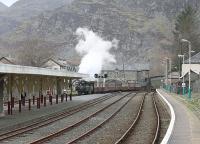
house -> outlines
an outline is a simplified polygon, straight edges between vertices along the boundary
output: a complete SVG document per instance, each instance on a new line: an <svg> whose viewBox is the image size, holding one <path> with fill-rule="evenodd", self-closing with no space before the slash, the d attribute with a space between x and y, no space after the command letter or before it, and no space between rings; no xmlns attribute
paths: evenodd
<svg viewBox="0 0 200 144"><path fill-rule="evenodd" d="M42 66L40 67L47 68L61 70L65 70L73 72L78 72L78 66L79 64L68 60L60 59L56 60L51 58L47 60L42 64Z"/></svg>
<svg viewBox="0 0 200 144"><path fill-rule="evenodd" d="M1 57L0 60L0 64L10 64L15 65L16 63L15 59L8 57Z"/></svg>
<svg viewBox="0 0 200 144"><path fill-rule="evenodd" d="M132 67L127 67L123 69L119 67L113 68L109 68L102 70L100 75L108 74L107 75L106 81L108 82L113 80L120 81L121 81L122 85L135 85L142 86L143 84L145 85L148 80L149 76L149 65L147 64L133 64Z"/></svg>
<svg viewBox="0 0 200 144"><path fill-rule="evenodd" d="M188 58L185 62L185 64L182 64L182 73L181 78L185 77L184 78L186 83L187 84L189 80L189 76L188 74L190 70L191 72L191 87L193 90L193 92L200 92L200 77L199 79L200 73L200 52L191 57L191 63L189 66L189 62Z"/></svg>
<svg viewBox="0 0 200 144"><path fill-rule="evenodd" d="M187 75L187 74L189 71L190 69L195 74L199 75L200 73L200 52L191 57L191 63L189 66L189 60L187 59L184 63L183 65L182 63L182 77L186 75Z"/></svg>

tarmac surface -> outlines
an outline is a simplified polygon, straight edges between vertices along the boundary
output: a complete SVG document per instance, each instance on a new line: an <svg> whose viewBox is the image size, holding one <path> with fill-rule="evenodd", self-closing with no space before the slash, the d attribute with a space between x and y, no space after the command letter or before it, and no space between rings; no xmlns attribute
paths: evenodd
<svg viewBox="0 0 200 144"><path fill-rule="evenodd" d="M185 105L181 102L169 94L164 91L160 89L158 91L169 101L174 109L175 113L175 122L171 137L170 138L168 142L170 144L200 144L200 121L197 117L197 116L193 114L191 110Z"/></svg>

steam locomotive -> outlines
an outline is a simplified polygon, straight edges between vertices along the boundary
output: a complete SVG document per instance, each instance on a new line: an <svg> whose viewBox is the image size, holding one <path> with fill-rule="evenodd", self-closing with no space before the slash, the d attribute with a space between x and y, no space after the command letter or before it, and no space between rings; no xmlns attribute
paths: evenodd
<svg viewBox="0 0 200 144"><path fill-rule="evenodd" d="M75 88L78 94L79 95L86 94L90 94L94 93L94 83L83 80L79 81L76 83L76 84Z"/></svg>

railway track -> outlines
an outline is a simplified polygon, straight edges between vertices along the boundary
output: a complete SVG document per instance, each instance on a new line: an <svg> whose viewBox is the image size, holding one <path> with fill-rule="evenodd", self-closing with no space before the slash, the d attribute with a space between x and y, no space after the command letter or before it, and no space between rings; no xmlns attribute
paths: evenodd
<svg viewBox="0 0 200 144"><path fill-rule="evenodd" d="M130 93L126 93L128 94L121 95L120 99L119 97L113 101L106 105L103 105L103 107L94 111L88 115L83 118L77 119L79 121L69 124L65 124L66 126L59 129L55 130L49 134L48 133L44 136L41 136L28 141L26 143L34 144L47 143L67 143L65 144L81 143L93 134L104 126L104 124L106 128L107 123L114 121L111 119L116 119L116 115L121 111L125 111L125 106L136 96ZM127 130L124 130L118 137L113 139L112 143L119 144L124 143L122 144L147 143L158 143L159 134L160 128L160 118L159 113L156 102L155 98L154 93L149 94L145 94L140 98L139 102L135 111L135 116L133 122L131 119L131 125L127 126ZM32 134L32 130L30 130L29 134ZM33 132L37 134L37 131ZM20 135L21 138L24 135ZM109 97L114 97L113 95ZM107 115L105 117L102 115ZM51 127L49 125L49 130Z"/></svg>
<svg viewBox="0 0 200 144"><path fill-rule="evenodd" d="M0 142L7 139L11 138L20 134L34 130L38 128L40 128L50 124L54 122L65 118L76 113L93 106L97 104L105 101L113 97L117 96L117 93L115 93L111 95L106 95L102 97L89 101L77 106L75 106L66 110L67 111L62 111L56 114L51 115L47 118L44 118L40 120L36 121L32 123L16 129L5 132L0 134Z"/></svg>
<svg viewBox="0 0 200 144"><path fill-rule="evenodd" d="M131 144L138 143L138 139L139 141L139 143L149 143L153 144L157 143L158 138L159 134L160 122L160 118L157 107L156 102L154 96L154 94L151 95L153 96L146 96L142 103L141 103L137 116L131 125L127 130L115 143L116 144ZM148 120L150 119L149 116L150 116L154 119ZM153 123L153 126L150 125L150 123ZM142 132L146 131L146 133L143 133ZM145 121L145 119L147 120L149 121ZM147 106L150 105L152 106ZM153 115L151 114L154 113ZM147 100L148 98L148 102ZM148 124L149 122L149 126ZM148 130L147 128L148 126ZM141 136L141 132L142 134ZM141 141L142 140L144 141Z"/></svg>
<svg viewBox="0 0 200 144"><path fill-rule="evenodd" d="M65 143L62 138L62 137L66 138L66 137L70 138L69 137L70 136L65 136L66 133L73 133L74 130L79 132L82 131L81 134L75 134L77 135L75 139L71 138L69 139L67 143L74 143L78 141L83 138L84 138L92 133L102 126L115 116L120 110L124 108L127 104L135 95L131 94L127 94L121 98L105 107L92 114L86 118L82 119L78 122L72 125L66 127L62 129L43 138L37 140L31 143L32 144L45 143L43 142L52 143L56 143L57 139L62 139L62 142L58 142L61 143ZM88 129L84 134L83 132L85 129L83 128L84 130L78 130L82 127L89 124L91 127L91 129L85 128ZM102 121L102 119L101 115L105 115L105 113L109 113L109 116L104 117ZM92 123L93 119L97 119L97 124L94 124ZM113 111L112 113L108 112L109 110L109 109ZM48 141L51 140L53 141ZM101 120L98 120L99 119Z"/></svg>
<svg viewBox="0 0 200 144"><path fill-rule="evenodd" d="M39 139L33 142L30 143L33 144L43 143L49 140L54 139L59 136L77 127L78 126L82 125L83 124L93 117L94 117L105 110L119 102L123 99L131 94L132 93L129 93L127 94L115 101L104 107L93 113L85 118L82 119L77 122L62 129L49 135Z"/></svg>
<svg viewBox="0 0 200 144"><path fill-rule="evenodd" d="M80 141L88 136L99 129L100 128L105 124L108 122L124 108L134 97L132 97L127 100L129 101L127 101L113 113L106 119L102 122L100 123L96 126L90 130L86 132L80 136L68 142L65 143L68 144L72 144L77 142ZM143 98L144 100L144 98L146 94L144 94Z"/></svg>

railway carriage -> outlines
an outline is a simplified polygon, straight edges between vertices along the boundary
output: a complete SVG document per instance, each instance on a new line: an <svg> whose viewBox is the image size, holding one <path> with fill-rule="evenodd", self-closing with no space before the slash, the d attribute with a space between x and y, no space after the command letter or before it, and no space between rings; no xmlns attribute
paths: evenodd
<svg viewBox="0 0 200 144"><path fill-rule="evenodd" d="M77 88L75 88L78 94L79 95L83 94L100 93L105 93L119 91L133 91L146 90L148 85L148 82L146 81L142 81L133 83L129 83L125 85L123 85L121 81L115 80L110 80L105 82L105 87L103 87L103 83L100 83L98 87L97 88L97 84L93 82L90 82L82 80L78 82L77 81L76 87Z"/></svg>

